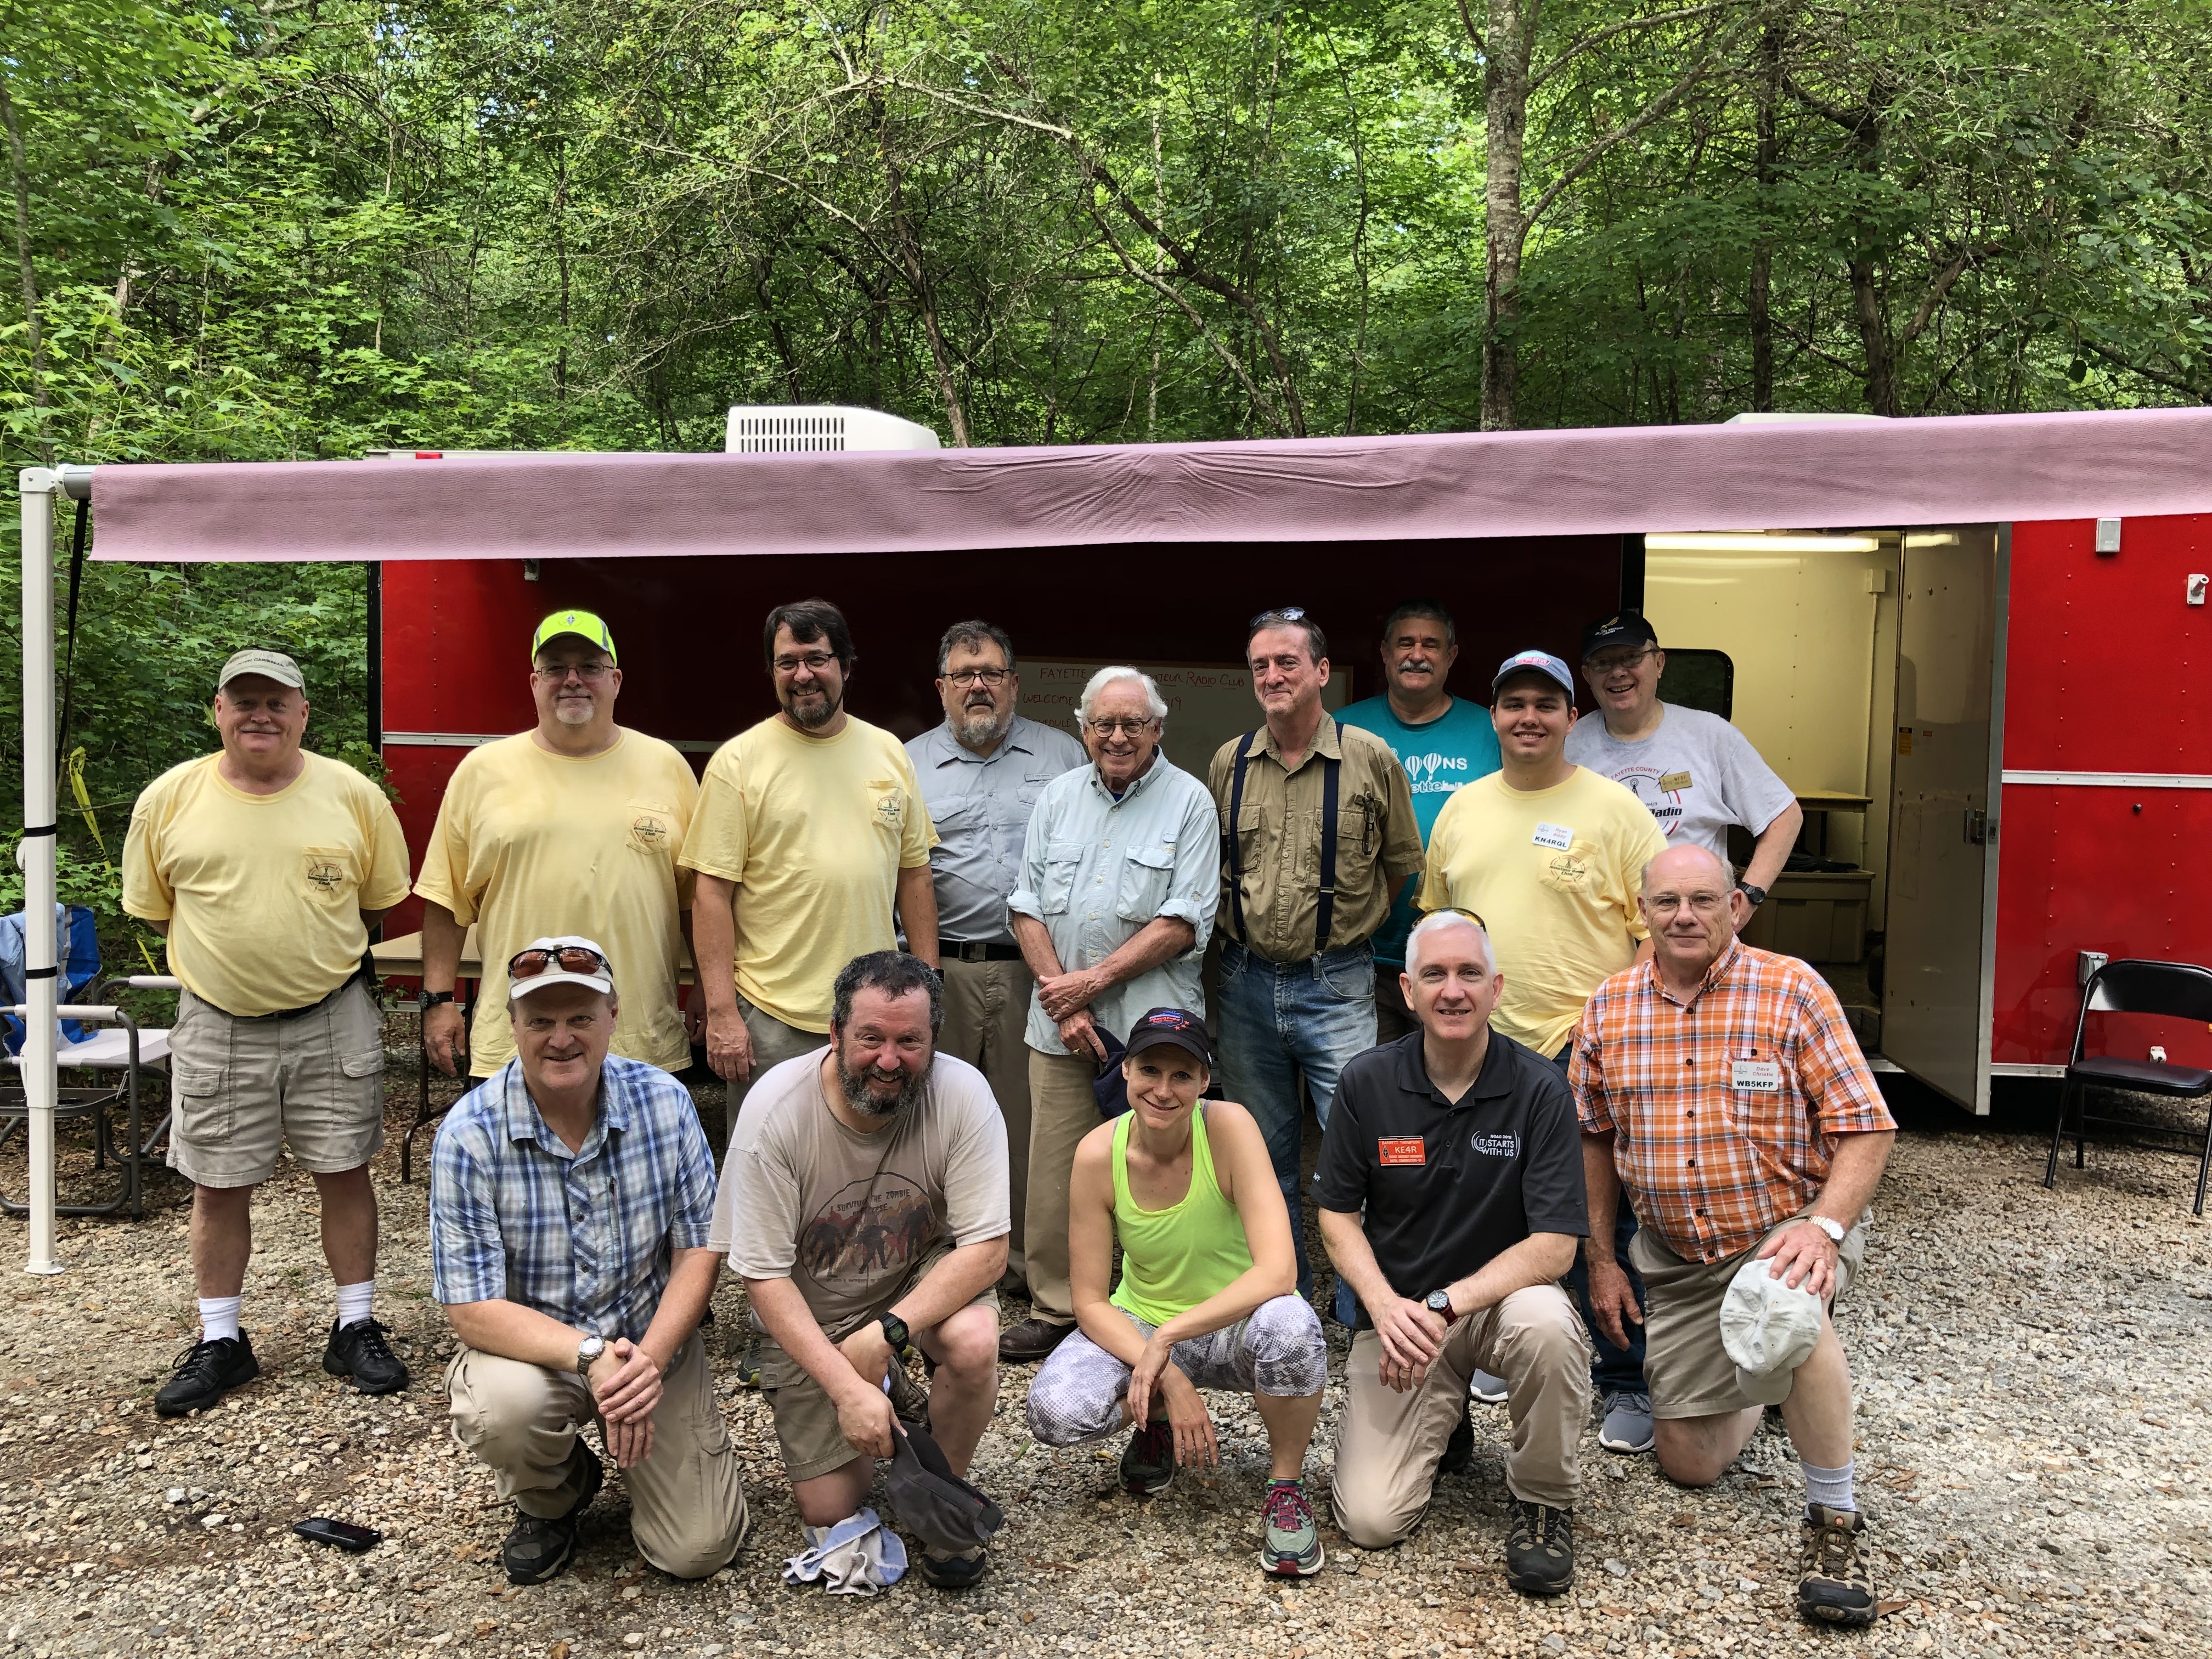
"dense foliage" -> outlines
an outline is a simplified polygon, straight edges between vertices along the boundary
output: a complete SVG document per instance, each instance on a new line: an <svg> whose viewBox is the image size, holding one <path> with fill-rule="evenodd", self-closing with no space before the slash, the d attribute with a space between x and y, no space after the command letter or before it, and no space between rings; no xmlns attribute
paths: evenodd
<svg viewBox="0 0 2212 1659"><path fill-rule="evenodd" d="M1719 419L1744 408L1855 409L1899 415L2201 400L2212 393L2205 0L11 0L0 78L17 270L0 337L0 427L10 462L350 456L380 445L712 448L731 401L866 403L933 424L950 443L1000 444ZM205 744L197 711L224 648L247 637L294 643L313 659L320 744L361 737L360 571L91 569L67 749L84 744L95 798L124 802L153 770Z"/></svg>

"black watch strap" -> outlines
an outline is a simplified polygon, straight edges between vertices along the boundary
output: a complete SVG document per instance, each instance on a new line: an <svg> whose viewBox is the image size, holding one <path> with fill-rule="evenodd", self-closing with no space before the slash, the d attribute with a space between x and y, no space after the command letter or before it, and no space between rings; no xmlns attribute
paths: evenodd
<svg viewBox="0 0 2212 1659"><path fill-rule="evenodd" d="M1768 889L1746 882L1739 883L1739 889L1743 892L1752 907L1755 908L1765 902L1768 895Z"/></svg>
<svg viewBox="0 0 2212 1659"><path fill-rule="evenodd" d="M420 994L419 1001L422 1007L426 1008L452 1003L456 1000L456 994L453 990L436 991L423 990Z"/></svg>
<svg viewBox="0 0 2212 1659"><path fill-rule="evenodd" d="M910 1333L905 1322L895 1314L887 1312L880 1317L879 1323L887 1340L895 1352L903 1350L909 1341Z"/></svg>

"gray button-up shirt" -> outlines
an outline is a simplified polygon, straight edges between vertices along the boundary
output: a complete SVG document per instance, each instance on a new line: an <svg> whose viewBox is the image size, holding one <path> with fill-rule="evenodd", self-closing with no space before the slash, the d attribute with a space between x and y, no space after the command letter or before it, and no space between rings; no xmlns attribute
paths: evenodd
<svg viewBox="0 0 2212 1659"><path fill-rule="evenodd" d="M1117 801L1101 782L1095 764L1063 775L1047 786L1029 823L1019 884L1008 901L1009 910L1043 922L1064 971L1095 966L1158 917L1178 918L1193 925L1196 937L1191 949L1135 978L1114 986L1089 1006L1096 1024L1125 1042L1133 1021L1154 1006L1174 1006L1203 1013L1200 972L1218 893L1219 854L1216 811L1204 783L1170 763L1163 752ZM1024 1040L1030 1048L1054 1055L1069 1052L1033 992Z"/></svg>
<svg viewBox="0 0 2212 1659"><path fill-rule="evenodd" d="M1033 811L1047 784L1064 772L1090 764L1082 744L1059 728L1016 715L1000 744L988 758L977 756L957 742L947 722L905 744L940 841L930 855L940 937L960 941L1012 944L1006 901L1019 884L1024 836Z"/></svg>

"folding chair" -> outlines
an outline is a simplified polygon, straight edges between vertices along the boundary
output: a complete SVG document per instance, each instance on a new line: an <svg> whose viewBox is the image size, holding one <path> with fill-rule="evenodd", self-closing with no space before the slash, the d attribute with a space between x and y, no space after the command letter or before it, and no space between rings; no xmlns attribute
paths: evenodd
<svg viewBox="0 0 2212 1659"><path fill-rule="evenodd" d="M111 1161L122 1171L121 1189L108 1201L56 1205L57 1214L81 1216L111 1215L128 1206L132 1220L143 1218L143 1166L171 1123L166 1106L149 1132L142 1100L142 1076L164 1068L169 1050L167 1030L142 1030L127 1012L112 1003L65 1004L56 1012L72 1025L105 1027L60 1045L56 1058L59 1069L117 1073L116 1080L85 1087L58 1089L56 1122L90 1119L94 1128L94 1169L103 1170ZM0 1144L28 1121L27 1091L18 1087L0 1091ZM166 976L145 975L106 981L99 989L104 998L125 985L141 988L176 990L179 981ZM0 1208L20 1214L30 1207L0 1193ZM111 1114L122 1108L124 1139L118 1145ZM6 1007L4 1012L20 1021L28 1013L25 1004ZM10 1064L20 1066L20 1057L10 1056Z"/></svg>
<svg viewBox="0 0 2212 1659"><path fill-rule="evenodd" d="M2106 1144L2138 1146L2148 1150L2197 1153L2200 1165L2192 1213L2203 1216L2212 1170L2212 1070L2154 1060L2084 1054L2087 1018L2091 1012L2123 1012L2167 1017L2212 1025L2212 969L2192 964L2125 959L2110 962L2095 970L2084 990L2043 1185L2054 1188L2062 1141L2070 1133L2075 1143L2075 1168L2083 1168L2086 1133L2093 1127L2124 1130L2120 1138L2104 1138ZM2203 1147L2175 1144L2184 1132L2126 1118L2091 1116L2087 1110L2087 1091L2094 1087L2209 1103Z"/></svg>

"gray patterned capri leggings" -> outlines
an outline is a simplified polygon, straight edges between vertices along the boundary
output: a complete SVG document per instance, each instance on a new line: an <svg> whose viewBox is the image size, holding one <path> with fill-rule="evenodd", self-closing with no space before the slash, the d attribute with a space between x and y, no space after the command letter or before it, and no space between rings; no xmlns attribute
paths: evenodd
<svg viewBox="0 0 2212 1659"><path fill-rule="evenodd" d="M1319 1393L1327 1380L1327 1347L1318 1317L1304 1299L1287 1293L1262 1304L1244 1319L1229 1327L1175 1344L1171 1360L1197 1387L1274 1396L1300 1396ZM1074 1445L1106 1438L1123 1425L1122 1401L1133 1370L1079 1330L1064 1340L1047 1360L1030 1385L1027 1411L1030 1431L1038 1440L1053 1447ZM1156 1328L1116 1308L1148 1340Z"/></svg>

